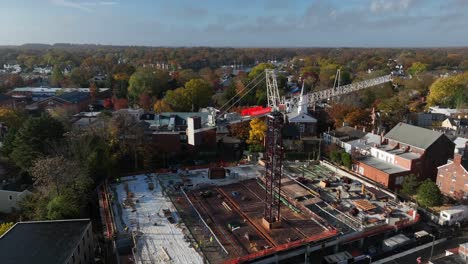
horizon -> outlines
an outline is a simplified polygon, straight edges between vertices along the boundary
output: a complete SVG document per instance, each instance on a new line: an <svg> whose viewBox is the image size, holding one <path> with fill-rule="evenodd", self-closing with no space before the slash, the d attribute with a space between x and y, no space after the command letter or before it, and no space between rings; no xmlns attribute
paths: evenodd
<svg viewBox="0 0 468 264"><path fill-rule="evenodd" d="M186 0L169 2L144 0L133 1L121 0L110 1L92 0L20 0L11 2L0 10L0 16L11 23L0 24L0 46L15 46L33 43L58 43L80 45L163 47L209 47L232 48L402 48L427 48L464 47L468 46L468 35L463 31L468 24L468 18L464 15L468 10L468 2L461 0L449 0L445 1L401 0L390 1L378 0L352 0L342 3L338 0L322 1L310 1L300 0L287 2L276 0L221 2L207 0L196 3Z"/></svg>

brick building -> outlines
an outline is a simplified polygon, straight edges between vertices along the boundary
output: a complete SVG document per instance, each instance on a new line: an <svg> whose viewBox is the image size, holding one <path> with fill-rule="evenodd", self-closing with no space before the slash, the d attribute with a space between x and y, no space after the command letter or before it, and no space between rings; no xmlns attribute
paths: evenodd
<svg viewBox="0 0 468 264"><path fill-rule="evenodd" d="M74 92L68 92L57 96L49 97L45 99L36 102L27 106L26 105L26 109L30 111L38 111L40 112L53 110L59 108L65 109L72 113L76 113L89 110L89 106L91 102L91 97L89 93L73 91Z"/></svg>
<svg viewBox="0 0 468 264"><path fill-rule="evenodd" d="M63 264L95 263L94 256L94 242L91 221L87 219L71 220L40 221L32 222L18 222L10 229L0 237L0 252L2 264L28 264L32 263L41 264L48 264L52 263Z"/></svg>
<svg viewBox="0 0 468 264"><path fill-rule="evenodd" d="M468 142L466 142L465 148L461 150L457 149L455 152L453 160L450 161L446 164L438 167L437 184L443 194L454 197L456 193L462 193L464 197L468 197Z"/></svg>
<svg viewBox="0 0 468 264"><path fill-rule="evenodd" d="M380 143L362 144L357 148L353 150L352 154L354 161L353 170L362 175L390 189L400 189L405 176L412 174L417 175L421 180L429 178L435 181L437 174L437 167L447 163L447 160L453 156L454 144L444 134L434 131L410 125L401 122L385 135L381 137Z"/></svg>

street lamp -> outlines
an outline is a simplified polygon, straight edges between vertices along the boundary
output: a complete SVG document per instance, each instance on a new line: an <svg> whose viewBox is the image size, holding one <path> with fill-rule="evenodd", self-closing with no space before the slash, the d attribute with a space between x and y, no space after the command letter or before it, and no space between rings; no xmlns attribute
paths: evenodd
<svg viewBox="0 0 468 264"><path fill-rule="evenodd" d="M432 242L432 246L431 248L430 259L429 258L430 262L432 259L434 247L435 241L435 236L432 234L428 234L433 238Z"/></svg>

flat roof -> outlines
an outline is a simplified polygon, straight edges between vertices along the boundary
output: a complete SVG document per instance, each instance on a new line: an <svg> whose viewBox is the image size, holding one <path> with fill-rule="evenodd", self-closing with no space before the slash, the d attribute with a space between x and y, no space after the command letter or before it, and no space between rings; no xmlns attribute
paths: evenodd
<svg viewBox="0 0 468 264"><path fill-rule="evenodd" d="M90 223L90 219L79 219L75 220L42 221L32 222L20 222L14 225L14 227L0 237L0 255L2 264L27 264L34 263L38 264L65 263L71 255L81 239L87 227Z"/></svg>
<svg viewBox="0 0 468 264"><path fill-rule="evenodd" d="M365 164L375 168L379 170L389 174L393 174L407 171L411 171L410 170L385 162L374 157L369 156L359 161Z"/></svg>

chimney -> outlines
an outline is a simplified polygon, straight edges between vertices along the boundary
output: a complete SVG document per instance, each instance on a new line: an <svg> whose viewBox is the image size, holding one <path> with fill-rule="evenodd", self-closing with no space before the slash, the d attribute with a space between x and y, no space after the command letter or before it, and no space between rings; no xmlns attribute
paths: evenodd
<svg viewBox="0 0 468 264"><path fill-rule="evenodd" d="M384 142L384 132L381 132L380 137L380 144L382 145Z"/></svg>
<svg viewBox="0 0 468 264"><path fill-rule="evenodd" d="M461 164L462 160L468 159L468 141L467 141L464 148L460 150L458 149L455 150L454 159L454 163L457 164Z"/></svg>

